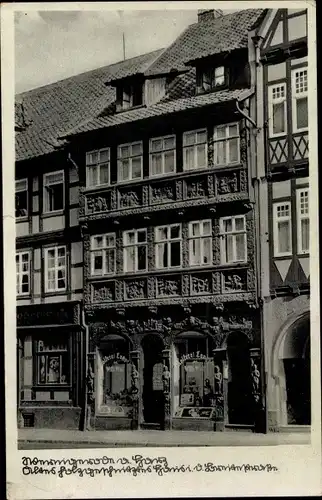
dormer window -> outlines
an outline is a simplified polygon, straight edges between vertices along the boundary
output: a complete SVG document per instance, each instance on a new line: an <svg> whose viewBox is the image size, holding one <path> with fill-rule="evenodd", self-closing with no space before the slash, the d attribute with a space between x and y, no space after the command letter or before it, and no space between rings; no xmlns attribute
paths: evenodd
<svg viewBox="0 0 322 500"><path fill-rule="evenodd" d="M216 89L221 88L227 85L227 69L223 66L217 66L202 70L199 79L199 83L198 87L200 92L207 92Z"/></svg>
<svg viewBox="0 0 322 500"><path fill-rule="evenodd" d="M117 88L117 111L130 109L130 108L144 105L143 104L143 83L136 83L134 84L124 84Z"/></svg>

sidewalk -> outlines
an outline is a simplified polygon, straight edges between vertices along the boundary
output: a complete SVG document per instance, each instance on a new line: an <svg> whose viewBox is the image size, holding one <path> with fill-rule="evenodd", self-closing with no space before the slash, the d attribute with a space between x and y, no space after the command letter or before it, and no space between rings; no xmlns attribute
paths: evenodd
<svg viewBox="0 0 322 500"><path fill-rule="evenodd" d="M310 433L284 433L259 434L244 432L213 432L191 431L160 431L148 430L126 431L89 431L38 429L18 429L18 445L20 449L44 448L57 447L67 448L98 447L137 447L154 446L158 447L167 446L177 447L182 446L267 446L297 444L310 444Z"/></svg>

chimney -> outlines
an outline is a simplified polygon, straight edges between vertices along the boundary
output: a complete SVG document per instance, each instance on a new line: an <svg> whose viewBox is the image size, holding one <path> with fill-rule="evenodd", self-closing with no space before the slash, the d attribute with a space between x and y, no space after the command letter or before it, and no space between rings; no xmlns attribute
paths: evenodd
<svg viewBox="0 0 322 500"><path fill-rule="evenodd" d="M198 12L198 23L202 22L206 22L223 16L223 11L220 9L211 9L205 10L199 9Z"/></svg>

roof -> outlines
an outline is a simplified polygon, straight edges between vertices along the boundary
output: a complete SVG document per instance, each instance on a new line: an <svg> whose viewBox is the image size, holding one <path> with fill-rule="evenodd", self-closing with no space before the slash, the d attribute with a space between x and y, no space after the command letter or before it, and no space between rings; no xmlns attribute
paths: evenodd
<svg viewBox="0 0 322 500"><path fill-rule="evenodd" d="M253 92L248 88L243 89L225 90L217 92L171 100L165 99L154 105L147 107L142 107L134 109L108 116L95 118L84 123L71 130L65 137L109 127L117 126L123 124L172 113L175 113L191 109L237 100L241 100L248 97Z"/></svg>
<svg viewBox="0 0 322 500"><path fill-rule="evenodd" d="M40 156L54 152L57 147L61 146L58 137L63 135L86 119L92 119L104 109L115 101L115 89L104 84L110 76L119 75L123 67L127 71L135 70L140 65L154 60L161 50L153 52L100 68L22 93L16 96L16 125L21 126L22 120L20 102L23 102L24 114L26 125L25 130L16 133L15 139L16 147L16 162Z"/></svg>
<svg viewBox="0 0 322 500"><path fill-rule="evenodd" d="M207 21L198 22L191 25L166 49L161 53L145 72L146 76L169 73L174 70L181 71L185 69L187 63L212 55L223 52L227 52L248 47L248 31L257 26L265 12L265 9L247 9L229 14Z"/></svg>

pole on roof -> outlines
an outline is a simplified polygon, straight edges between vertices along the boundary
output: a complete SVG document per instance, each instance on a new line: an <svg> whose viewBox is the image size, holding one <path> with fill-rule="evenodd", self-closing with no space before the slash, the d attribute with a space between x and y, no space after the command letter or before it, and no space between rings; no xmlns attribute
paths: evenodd
<svg viewBox="0 0 322 500"><path fill-rule="evenodd" d="M125 34L123 16L123 11L118 10L118 14L119 14L122 25L122 37L123 55L123 60L127 59L126 58L125 41Z"/></svg>
<svg viewBox="0 0 322 500"><path fill-rule="evenodd" d="M125 44L125 37L124 30L122 34L123 44L123 57L124 61L126 59Z"/></svg>

